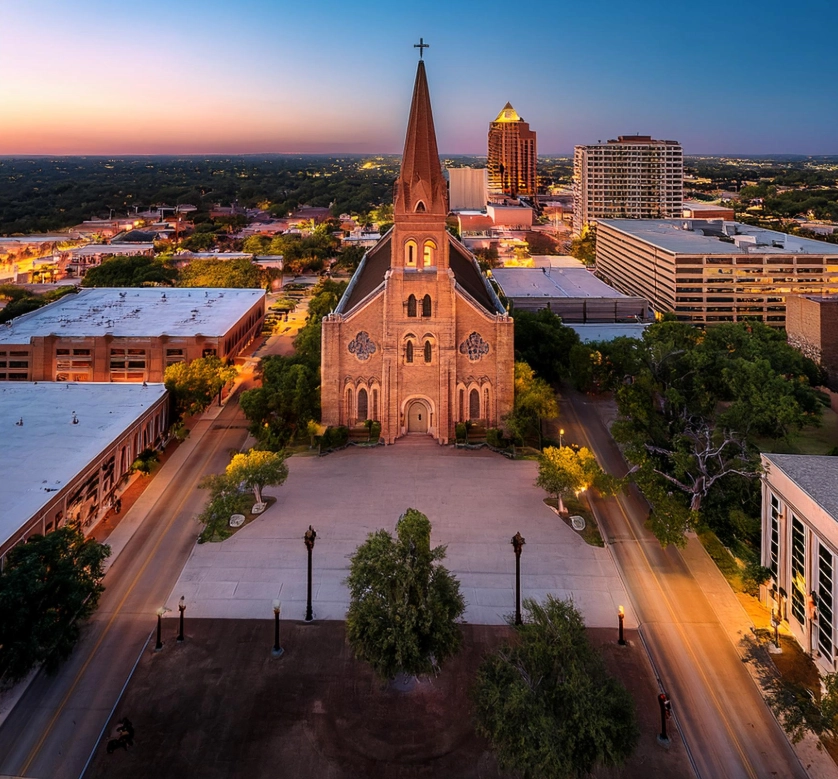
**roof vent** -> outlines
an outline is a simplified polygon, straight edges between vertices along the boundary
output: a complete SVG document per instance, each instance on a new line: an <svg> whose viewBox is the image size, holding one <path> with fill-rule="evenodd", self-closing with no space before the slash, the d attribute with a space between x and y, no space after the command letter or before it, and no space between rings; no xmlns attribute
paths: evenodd
<svg viewBox="0 0 838 779"><path fill-rule="evenodd" d="M23 426L23 421L22 417L14 424L17 426Z"/></svg>
<svg viewBox="0 0 838 779"><path fill-rule="evenodd" d="M79 420L77 416L75 411L73 411L72 414L72 424L76 425L79 424Z"/></svg>

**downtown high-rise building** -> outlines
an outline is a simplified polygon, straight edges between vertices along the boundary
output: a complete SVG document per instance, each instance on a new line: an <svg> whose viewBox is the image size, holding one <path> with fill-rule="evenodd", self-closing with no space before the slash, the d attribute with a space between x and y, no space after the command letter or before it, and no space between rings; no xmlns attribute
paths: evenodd
<svg viewBox="0 0 838 779"><path fill-rule="evenodd" d="M490 191L516 197L520 195L533 196L537 193L537 176L536 163L537 157L536 134L508 102L490 125L488 136L488 157L489 187Z"/></svg>
<svg viewBox="0 0 838 779"><path fill-rule="evenodd" d="M681 217L683 199L683 151L679 142L667 140L654 140L649 136L632 135L593 145L575 146L573 180L574 203L573 232L578 236L587 225L600 218L619 219L631 218L644 219Z"/></svg>

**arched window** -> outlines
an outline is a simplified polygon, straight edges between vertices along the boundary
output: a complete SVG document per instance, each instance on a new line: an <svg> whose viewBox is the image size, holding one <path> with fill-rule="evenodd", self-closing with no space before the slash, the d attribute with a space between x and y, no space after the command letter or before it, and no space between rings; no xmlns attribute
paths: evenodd
<svg viewBox="0 0 838 779"><path fill-rule="evenodd" d="M477 389L472 389L469 394L469 420L475 420L480 418L480 395Z"/></svg>
<svg viewBox="0 0 838 779"><path fill-rule="evenodd" d="M415 295L411 294L408 299L407 304L407 317L417 317L417 301Z"/></svg>
<svg viewBox="0 0 838 779"><path fill-rule="evenodd" d="M372 420L379 420L378 403L378 389L373 388L372 391Z"/></svg>
<svg viewBox="0 0 838 779"><path fill-rule="evenodd" d="M358 405L358 409L357 419L360 421L364 421L368 419L368 394L366 389L362 388L358 392L358 396L357 401Z"/></svg>
<svg viewBox="0 0 838 779"><path fill-rule="evenodd" d="M405 244L405 264L410 267L415 267L417 260L417 246L416 242L412 240L408 240Z"/></svg>
<svg viewBox="0 0 838 779"><path fill-rule="evenodd" d="M426 212L426 208L424 202L420 200L421 201L418 201L415 207L415 212L422 213L422 212Z"/></svg>
<svg viewBox="0 0 838 779"><path fill-rule="evenodd" d="M489 387L484 387L483 394L483 415L485 419L489 420L491 417L490 411L489 392Z"/></svg>
<svg viewBox="0 0 838 779"><path fill-rule="evenodd" d="M435 256L436 246L433 241L427 240L424 244L424 248L423 263L424 267L429 267L435 265Z"/></svg>
<svg viewBox="0 0 838 779"><path fill-rule="evenodd" d="M406 363L413 363L414 352L413 341L408 341L405 348L405 359Z"/></svg>
<svg viewBox="0 0 838 779"><path fill-rule="evenodd" d="M424 346L424 363L430 363L432 358L432 346L430 341L426 339Z"/></svg>
<svg viewBox="0 0 838 779"><path fill-rule="evenodd" d="M354 413L353 392L351 388L346 391L346 420L349 425L354 424Z"/></svg>
<svg viewBox="0 0 838 779"><path fill-rule="evenodd" d="M426 294L422 300L422 316L427 318L431 317L432 308L430 295Z"/></svg>

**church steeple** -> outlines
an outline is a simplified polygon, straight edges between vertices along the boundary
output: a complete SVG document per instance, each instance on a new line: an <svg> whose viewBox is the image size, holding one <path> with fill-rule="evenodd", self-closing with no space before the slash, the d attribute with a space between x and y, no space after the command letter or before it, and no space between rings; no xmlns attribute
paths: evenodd
<svg viewBox="0 0 838 779"><path fill-rule="evenodd" d="M411 222L414 215L424 214L424 222L430 214L444 221L448 211L447 188L441 169L424 62L420 59L418 66L407 130L400 174L396 184L394 203L394 221L398 224L404 216Z"/></svg>

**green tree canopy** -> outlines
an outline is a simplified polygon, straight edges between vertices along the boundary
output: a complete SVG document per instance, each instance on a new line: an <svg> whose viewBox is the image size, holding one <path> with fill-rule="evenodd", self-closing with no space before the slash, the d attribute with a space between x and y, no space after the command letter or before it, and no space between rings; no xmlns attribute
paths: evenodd
<svg viewBox="0 0 838 779"><path fill-rule="evenodd" d="M194 260L181 270L178 286L185 287L230 288L256 288L261 287L263 282L261 269L249 259L245 258L229 260L212 258Z"/></svg>
<svg viewBox="0 0 838 779"><path fill-rule="evenodd" d="M110 548L83 534L78 528L66 525L44 536L34 535L8 552L4 569L0 573L0 680L15 682L24 677L36 665L42 662L48 671L52 671L69 656L79 637L81 624L95 611L102 591L103 563L110 553Z"/></svg>
<svg viewBox="0 0 838 779"><path fill-rule="evenodd" d="M234 484L240 485L253 491L257 503L262 503L262 489L267 486L278 486L284 483L288 475L288 470L284 453L278 453L260 450L251 449L246 453L239 453L234 455L225 472L228 479Z"/></svg>
<svg viewBox="0 0 838 779"><path fill-rule="evenodd" d="M237 372L235 368L227 366L215 355L196 359L188 363L177 363L167 367L164 376L164 384L172 396L179 415L199 413L208 407L214 398L228 382L235 379Z"/></svg>
<svg viewBox="0 0 838 779"><path fill-rule="evenodd" d="M518 641L505 645L485 660L479 669L473 695L478 731L489 740L501 767L527 778L566 779L587 776L597 767L621 767L633 751L639 738L633 701L624 686L607 672L601 657L588 640L582 618L571 602L556 599L549 594L543 605L531 600L523 601L529 616L523 625L515 626Z"/></svg>
<svg viewBox="0 0 838 779"><path fill-rule="evenodd" d="M173 286L178 278L178 271L157 258L144 256L114 256L106 259L99 265L89 269L81 281L82 287L135 287L164 285Z"/></svg>
<svg viewBox="0 0 838 779"><path fill-rule="evenodd" d="M504 420L509 436L523 443L529 435L537 435L540 449L543 442L543 420L557 417L559 413L558 404L553 390L547 382L536 376L531 367L525 362L516 362L514 368L514 385L515 391L513 411Z"/></svg>
<svg viewBox="0 0 838 779"><path fill-rule="evenodd" d="M603 492L610 492L612 488L609 477L603 472L594 455L589 449L582 447L577 451L569 446L547 447L539 454L536 485L551 494L556 496L559 510L564 511L563 498L572 493L577 494L595 486Z"/></svg>
<svg viewBox="0 0 838 779"><path fill-rule="evenodd" d="M396 525L396 539L385 529L372 533L351 558L347 583L350 593L350 604L347 614L347 635L356 657L369 663L380 677L388 679L399 673L415 675L433 672L460 648L462 637L458 622L466 606L457 579L441 564L446 552L445 547L430 548L431 524L426 516L414 509L408 509Z"/></svg>
<svg viewBox="0 0 838 779"><path fill-rule="evenodd" d="M578 334L571 328L563 325L561 318L546 308L535 313L520 311L514 312L515 327L514 338L516 359L527 363L535 373L549 383L553 383L569 374L571 349L580 342Z"/></svg>

